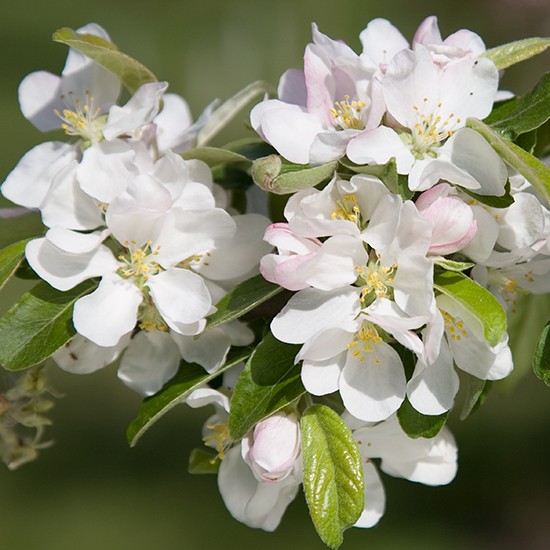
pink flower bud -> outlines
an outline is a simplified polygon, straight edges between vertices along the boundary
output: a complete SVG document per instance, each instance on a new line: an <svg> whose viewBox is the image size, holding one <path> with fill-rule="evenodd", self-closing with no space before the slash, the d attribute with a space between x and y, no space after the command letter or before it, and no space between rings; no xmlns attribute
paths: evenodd
<svg viewBox="0 0 550 550"><path fill-rule="evenodd" d="M457 196L448 196L451 188L447 183L441 183L422 193L416 202L416 206L421 216L433 223L432 240L429 253L436 255L444 255L459 251L467 245L473 238L477 231L477 223L474 218L472 208Z"/></svg>
<svg viewBox="0 0 550 550"><path fill-rule="evenodd" d="M278 412L259 422L243 439L241 443L241 450L243 458L250 467L258 480L272 482L284 480L293 470L300 453L300 432L298 420L295 414L287 414L283 412Z"/></svg>

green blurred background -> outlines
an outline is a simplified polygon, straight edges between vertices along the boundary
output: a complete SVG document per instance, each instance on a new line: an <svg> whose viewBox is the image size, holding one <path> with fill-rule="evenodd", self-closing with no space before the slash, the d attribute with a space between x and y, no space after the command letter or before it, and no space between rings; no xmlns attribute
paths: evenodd
<svg viewBox="0 0 550 550"><path fill-rule="evenodd" d="M224 99L255 79L275 83L287 67L301 67L304 47L309 40L312 20L331 38L341 38L359 51L358 34L373 17L388 17L409 39L424 16L437 14L444 37L462 27L478 31L489 47L524 37L550 34L550 4L548 0L416 0L309 1L283 0L272 3L248 0L186 1L96 0L92 3L62 0L24 0L4 2L0 10L0 63L2 82L0 89L0 182L26 150L45 139L18 113L17 84L30 71L42 69L59 72L64 63L66 48L50 41L51 32L63 26L78 27L92 20L105 26L120 48L144 63L188 100L196 116L215 96ZM109 370L80 378L52 369L53 384L65 396L57 402L48 434L57 444L43 452L39 460L12 473L0 467L0 550L192 549L237 548L325 548L315 534L301 496L291 505L279 529L273 535L244 527L228 515L218 494L214 477L191 477L186 470L189 450L201 444L200 429L206 413L181 407L171 412L131 450L125 442L125 426L135 415L140 399L116 380L115 371ZM528 371L533 342L541 325L550 317L550 301L532 297L513 319L517 369L511 380L496 386L484 407L464 423L453 417L450 422L460 447L460 468L456 480L448 487L430 488L386 477L387 513L376 529L347 531L343 549L550 549L550 391ZM527 91L550 66L550 56L546 54L507 71L503 86L519 93ZM220 137L220 142L245 135L245 113ZM1 243L11 241L14 232L1 225Z"/></svg>

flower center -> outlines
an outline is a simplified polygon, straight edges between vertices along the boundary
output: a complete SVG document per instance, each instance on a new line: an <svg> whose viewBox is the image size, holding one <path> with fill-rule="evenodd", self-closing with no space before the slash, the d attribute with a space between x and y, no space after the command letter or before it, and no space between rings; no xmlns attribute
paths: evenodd
<svg viewBox="0 0 550 550"><path fill-rule="evenodd" d="M438 103L434 112L429 112L425 109L429 98L424 98L422 106L412 105L417 114L417 123L412 127L410 136L406 135L404 141L410 146L412 154L419 160L427 156L434 158L437 156L435 149L439 147L441 143L450 137L461 123L461 119L456 117L453 112L446 116L442 116L441 112L442 108L442 103Z"/></svg>
<svg viewBox="0 0 550 550"><path fill-rule="evenodd" d="M373 351L375 346L383 341L373 323L368 321L364 321L360 329L355 333L353 341L347 346L351 353L363 363L365 359L364 355ZM376 363L378 364L378 359L376 359Z"/></svg>
<svg viewBox="0 0 550 550"><path fill-rule="evenodd" d="M211 424L207 424L206 427L209 431L203 438L204 444L215 449L218 453L217 458L223 460L225 456L225 453L230 446L232 442L229 431L229 426L228 422L218 422Z"/></svg>
<svg viewBox="0 0 550 550"><path fill-rule="evenodd" d="M370 305L376 298L387 298L391 299L393 296L393 287L397 265L385 266L381 265L380 260L376 259L368 262L367 266L355 266L358 276L357 285L362 287L361 294L359 299L363 307Z"/></svg>
<svg viewBox="0 0 550 550"><path fill-rule="evenodd" d="M345 95L343 101L335 101L335 107L330 109L330 113L333 119L333 123L336 128L341 130L352 129L363 130L365 127L367 110L365 101L358 101L354 100L350 102L350 95Z"/></svg>
<svg viewBox="0 0 550 550"><path fill-rule="evenodd" d="M340 219L350 221L361 227L361 215L360 208L357 204L357 200L354 194L349 195L346 195L341 199L336 202L338 206L331 214L331 219L336 220Z"/></svg>
<svg viewBox="0 0 550 550"><path fill-rule="evenodd" d="M150 276L154 275L162 271L162 267L155 261L155 256L159 254L160 244L153 250L151 247L153 241L149 241L142 247L138 248L136 242L125 242L125 246L128 250L127 254L122 254L117 258L124 264L116 271L120 276L126 279L132 278L137 286L142 290L146 284Z"/></svg>
<svg viewBox="0 0 550 550"><path fill-rule="evenodd" d="M106 115L99 115L100 111L99 107L94 106L94 98L86 91L86 99L84 103L79 99L74 100L72 109L67 107L61 112L55 108L54 112L62 121L61 127L67 135L80 137L85 142L89 143L98 142L103 139L102 130L106 120ZM64 101L64 95L60 98Z"/></svg>
<svg viewBox="0 0 550 550"><path fill-rule="evenodd" d="M466 337L468 334L463 321L457 319L451 315L447 311L440 310L444 320L445 329L446 329L452 340L459 341L464 337Z"/></svg>

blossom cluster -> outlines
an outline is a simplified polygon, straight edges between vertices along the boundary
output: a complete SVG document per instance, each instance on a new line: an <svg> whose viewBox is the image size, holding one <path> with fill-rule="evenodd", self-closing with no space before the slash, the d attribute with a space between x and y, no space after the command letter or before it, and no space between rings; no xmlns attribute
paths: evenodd
<svg viewBox="0 0 550 550"><path fill-rule="evenodd" d="M432 486L450 483L457 472L457 445L445 422L464 380L477 382L478 393L468 397L466 416L478 403L486 382L504 379L513 369L505 318L524 293L550 293L550 212L542 202L550 196L550 171L528 151L503 138L481 122L517 97L499 88L500 71L478 34L462 29L443 40L435 17L427 17L409 43L389 21L375 18L360 34L362 53L313 29L313 41L305 49L303 69L289 69L280 78L276 100L252 85L220 107L213 101L193 124L187 103L132 58L120 53L97 23L57 35L71 47L61 77L40 70L25 77L18 90L22 113L39 131L63 130L64 140L43 142L26 153L2 185L2 195L29 213L39 213L46 232L3 251L1 284L26 261L40 282L43 302L24 296L0 321L0 360L8 370L20 370L51 358L66 371L85 375L116 362L120 380L146 398L128 433L131 444L173 405L215 406L202 431L204 448L193 451L189 471L217 473L220 493L231 515L249 526L273 531L302 484L314 524L324 542L336 548L346 527L373 527L385 512L385 495L379 472ZM219 148L205 147L202 131L222 123L252 98L261 99L250 112L250 124L258 136ZM289 195L280 217L237 209L237 182L226 182L238 171L241 182ZM7 449L14 420L35 428L34 418L6 416L20 396L14 388L0 396L0 419L10 428L0 432ZM531 106L530 133L549 119ZM15 465L34 455L3 459ZM50 402L31 394L45 411ZM122 83L131 95L121 103ZM39 318L36 338L32 315Z"/></svg>

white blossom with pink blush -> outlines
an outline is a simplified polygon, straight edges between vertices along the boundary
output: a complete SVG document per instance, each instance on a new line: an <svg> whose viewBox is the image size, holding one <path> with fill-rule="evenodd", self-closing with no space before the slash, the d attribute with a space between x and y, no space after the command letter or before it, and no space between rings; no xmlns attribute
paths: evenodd
<svg viewBox="0 0 550 550"><path fill-rule="evenodd" d="M477 223L474 217L471 207L458 197L451 195L452 189L450 185L442 183L422 193L415 202L416 207L423 218L430 221L433 226L429 254L442 256L459 251L473 239L477 231Z"/></svg>

